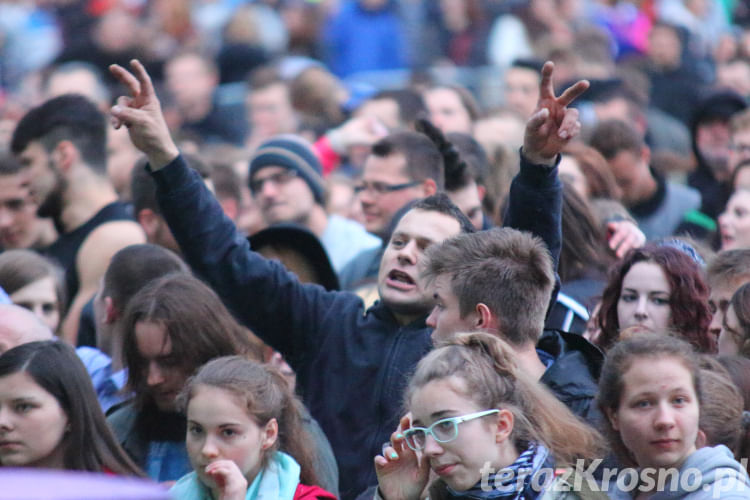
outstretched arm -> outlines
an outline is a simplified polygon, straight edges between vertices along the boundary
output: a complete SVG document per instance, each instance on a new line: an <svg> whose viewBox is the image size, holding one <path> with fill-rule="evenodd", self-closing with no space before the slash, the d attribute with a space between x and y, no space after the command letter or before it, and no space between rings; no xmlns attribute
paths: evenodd
<svg viewBox="0 0 750 500"><path fill-rule="evenodd" d="M238 319L293 363L296 370L301 367L294 362L309 354L312 360L323 344L324 338L332 332L332 311L338 310L332 303L352 298L347 294L326 293L321 287L301 284L277 262L269 261L251 250L247 240L224 214L220 205L208 190L198 174L187 167L171 138L151 81L144 67L137 61L131 61L132 73L116 64L110 70L128 89L130 95L119 98L112 110L113 125L127 127L132 143L147 155L157 186L157 197L162 213L191 268L208 282Z"/></svg>
<svg viewBox="0 0 750 500"><path fill-rule="evenodd" d="M560 153L566 144L579 134L581 128L577 110L567 107L590 86L587 81L579 81L567 89L557 98L554 93L553 80L554 63L548 62L543 66L540 84L540 96L537 108L526 124L523 146L521 152L521 164L520 171L511 185L508 208L504 218L504 225L529 232L539 237L545 242L552 257L556 272L562 244L562 187L557 175L557 165ZM554 305L559 287L559 276L550 301L550 306Z"/></svg>
<svg viewBox="0 0 750 500"><path fill-rule="evenodd" d="M561 218L562 196L561 185L557 177L556 163L562 150L580 131L580 124L577 110L566 107L585 91L589 85L587 81L580 81L568 88L557 98L554 93L553 80L554 63L548 62L543 66L540 84L540 98L535 112L527 121L521 155L521 169L511 185L509 204L504 220L504 225L529 232L544 239L557 266L561 245Z"/></svg>

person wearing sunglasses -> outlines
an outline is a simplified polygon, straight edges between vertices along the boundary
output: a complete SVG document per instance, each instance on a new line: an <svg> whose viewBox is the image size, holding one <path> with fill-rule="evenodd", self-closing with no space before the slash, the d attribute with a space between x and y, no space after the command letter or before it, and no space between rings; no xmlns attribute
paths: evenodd
<svg viewBox="0 0 750 500"><path fill-rule="evenodd" d="M406 406L410 414L402 420L402 432L395 432L381 455L375 457L375 468L379 484L375 500L409 500L422 498L427 487L429 499L446 498L458 499L505 498L569 498L607 498L603 493L597 492L584 481L575 481L571 474L561 473L562 468L575 464L578 459L589 460L602 455L600 435L577 418L549 392L519 369L515 362L513 349L501 339L486 333L464 333L434 350L420 361L405 393ZM575 482L578 492L565 491ZM437 478L429 485L431 470Z"/></svg>

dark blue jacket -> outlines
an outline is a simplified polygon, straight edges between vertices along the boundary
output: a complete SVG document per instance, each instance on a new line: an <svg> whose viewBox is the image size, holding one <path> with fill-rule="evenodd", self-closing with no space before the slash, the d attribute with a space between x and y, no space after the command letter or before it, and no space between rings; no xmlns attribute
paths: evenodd
<svg viewBox="0 0 750 500"><path fill-rule="evenodd" d="M330 440L340 468L340 491L342 498L352 498L376 481L373 460L396 427L403 410L403 392L409 376L422 356L431 349L430 330L423 318L408 325L400 325L387 307L378 302L367 311L358 296L348 292L328 292L318 285L301 284L277 262L265 259L251 250L247 240L227 217L198 174L188 168L180 156L170 164L154 173L160 207L185 257L196 273L207 279L238 319L266 342L284 355L296 372L305 403ZM511 185L510 206L505 219L508 225L537 234L545 240L557 263L561 242L561 187L556 168L525 165L522 161L520 173Z"/></svg>

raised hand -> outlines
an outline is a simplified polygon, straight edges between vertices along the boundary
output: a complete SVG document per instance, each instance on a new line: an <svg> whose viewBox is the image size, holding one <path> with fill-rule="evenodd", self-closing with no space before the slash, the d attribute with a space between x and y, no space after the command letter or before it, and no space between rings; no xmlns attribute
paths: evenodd
<svg viewBox="0 0 750 500"><path fill-rule="evenodd" d="M179 152L171 137L150 77L144 67L139 61L134 59L130 63L132 73L119 65L114 64L109 67L111 73L127 88L130 95L118 97L116 105L111 108L112 123L115 127L126 126L133 144L148 157L151 167L156 170L166 165L178 156Z"/></svg>
<svg viewBox="0 0 750 500"><path fill-rule="evenodd" d="M248 482L234 461L230 460L218 460L211 463L205 467L205 473L213 479L220 492L219 500L244 500L247 492Z"/></svg>
<svg viewBox="0 0 750 500"><path fill-rule="evenodd" d="M646 238L644 234L635 223L629 220L621 220L619 221L612 221L607 223L608 244L610 249L614 252L617 258L622 258L632 249L641 247L645 244Z"/></svg>
<svg viewBox="0 0 750 500"><path fill-rule="evenodd" d="M405 416L401 420L398 430L392 434L389 446L385 446L382 455L376 456L374 460L376 472L378 479L378 484L384 500L418 500L429 480L430 470L428 461L422 457L418 457L416 453L408 447L401 431L410 427L410 416Z"/></svg>
<svg viewBox="0 0 750 500"><path fill-rule="evenodd" d="M589 82L584 80L579 81L564 91L559 97L555 97L552 77L554 69L554 63L547 61L542 68L542 78L540 84L540 96L537 109L527 122L525 130L523 153L527 160L536 164L553 164L556 157L567 143L579 133L581 125L578 119L578 110L566 108L589 87Z"/></svg>

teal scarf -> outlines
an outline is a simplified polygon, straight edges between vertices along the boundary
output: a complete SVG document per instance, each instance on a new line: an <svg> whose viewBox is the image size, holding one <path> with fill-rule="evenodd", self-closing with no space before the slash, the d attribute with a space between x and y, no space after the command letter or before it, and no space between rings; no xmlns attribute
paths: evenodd
<svg viewBox="0 0 750 500"><path fill-rule="evenodd" d="M300 467L292 457L282 452L276 452L271 458L265 468L260 471L248 488L245 500L293 500L295 492L299 483ZM195 472L191 472L180 479L169 491L174 500L214 500L209 489L199 480Z"/></svg>

